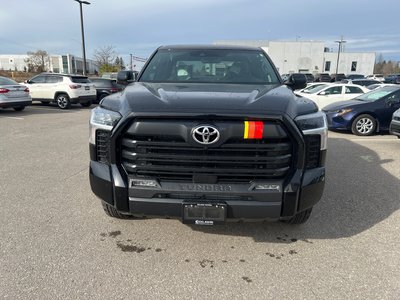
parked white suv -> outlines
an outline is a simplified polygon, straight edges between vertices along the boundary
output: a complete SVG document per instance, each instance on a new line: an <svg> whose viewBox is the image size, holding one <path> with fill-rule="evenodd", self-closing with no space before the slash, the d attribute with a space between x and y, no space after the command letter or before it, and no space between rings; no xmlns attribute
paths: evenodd
<svg viewBox="0 0 400 300"><path fill-rule="evenodd" d="M25 83L28 87L33 101L40 101L43 103L55 102L59 108L64 109L69 108L72 103L79 103L85 107L89 107L96 98L96 90L94 86L86 76L62 74L44 73L32 78Z"/></svg>
<svg viewBox="0 0 400 300"><path fill-rule="evenodd" d="M368 75L367 78L370 79L376 80L382 82L384 82L385 79L383 74L374 74L372 75Z"/></svg>

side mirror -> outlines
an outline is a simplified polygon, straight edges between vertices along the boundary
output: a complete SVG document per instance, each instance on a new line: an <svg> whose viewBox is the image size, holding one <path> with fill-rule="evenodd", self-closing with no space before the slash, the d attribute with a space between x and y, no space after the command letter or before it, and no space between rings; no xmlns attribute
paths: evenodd
<svg viewBox="0 0 400 300"><path fill-rule="evenodd" d="M302 89L306 87L307 83L307 79L305 75L300 73L292 73L284 83L286 85L294 91L295 90Z"/></svg>
<svg viewBox="0 0 400 300"><path fill-rule="evenodd" d="M318 94L319 95L327 95L325 91L323 91Z"/></svg>
<svg viewBox="0 0 400 300"><path fill-rule="evenodd" d="M25 80L24 83L31 84L32 83L31 80Z"/></svg>
<svg viewBox="0 0 400 300"><path fill-rule="evenodd" d="M117 81L119 82L123 82L128 80L128 73L124 72L119 72L117 75Z"/></svg>
<svg viewBox="0 0 400 300"><path fill-rule="evenodd" d="M129 71L119 71L117 75L117 82L118 84L127 85L132 82L136 81L136 76L135 72Z"/></svg>

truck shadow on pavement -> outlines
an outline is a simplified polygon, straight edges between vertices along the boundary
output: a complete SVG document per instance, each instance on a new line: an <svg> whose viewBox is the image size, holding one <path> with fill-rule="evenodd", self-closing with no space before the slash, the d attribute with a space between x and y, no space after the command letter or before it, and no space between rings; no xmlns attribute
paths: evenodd
<svg viewBox="0 0 400 300"><path fill-rule="evenodd" d="M227 223L226 225L209 227L191 226L193 230L211 234L217 234L237 236L250 236L257 242L266 242L289 243L299 241L309 242L313 239L334 239L350 237L363 232L383 221L399 209L400 199L400 180L381 167L386 163L392 162L392 159L381 159L376 152L346 139L335 138L329 140L329 150L327 160L327 176L324 194L321 200L315 207L308 222L302 225L290 225L279 222L273 223Z"/></svg>

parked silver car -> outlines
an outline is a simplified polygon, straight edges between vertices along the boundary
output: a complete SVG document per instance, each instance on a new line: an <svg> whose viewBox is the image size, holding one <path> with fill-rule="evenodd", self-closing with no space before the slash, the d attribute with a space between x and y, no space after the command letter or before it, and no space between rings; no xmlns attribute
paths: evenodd
<svg viewBox="0 0 400 300"><path fill-rule="evenodd" d="M15 81L5 77L0 76L0 108L12 108L17 111L21 111L27 106L32 104L32 100L29 94L29 90L27 87L20 84Z"/></svg>
<svg viewBox="0 0 400 300"><path fill-rule="evenodd" d="M396 135L399 139L400 137L400 108L393 113L392 120L390 124L390 126L389 130L391 134Z"/></svg>

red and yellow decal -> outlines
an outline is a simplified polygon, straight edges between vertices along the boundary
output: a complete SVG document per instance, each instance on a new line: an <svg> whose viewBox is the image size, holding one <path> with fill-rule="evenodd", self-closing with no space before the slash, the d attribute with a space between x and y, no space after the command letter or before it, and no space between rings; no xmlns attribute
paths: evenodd
<svg viewBox="0 0 400 300"><path fill-rule="evenodd" d="M244 139L262 139L263 137L263 131L264 125L262 121L245 121L244 124Z"/></svg>

